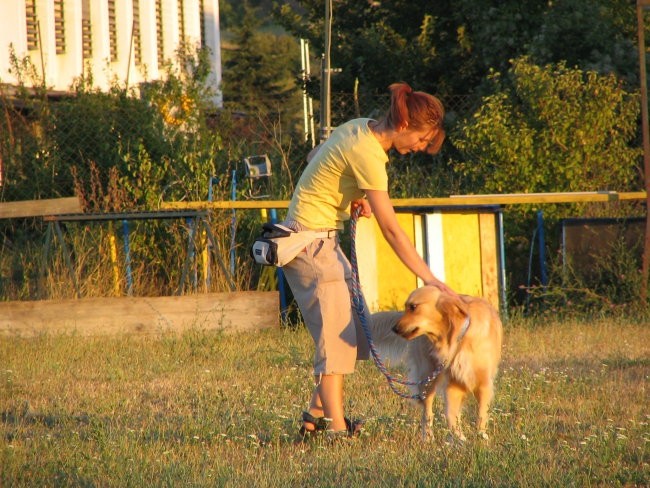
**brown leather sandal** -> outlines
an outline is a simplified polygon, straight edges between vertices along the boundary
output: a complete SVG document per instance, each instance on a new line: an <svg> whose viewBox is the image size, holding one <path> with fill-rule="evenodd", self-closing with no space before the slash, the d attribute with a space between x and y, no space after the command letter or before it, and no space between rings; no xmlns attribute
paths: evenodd
<svg viewBox="0 0 650 488"><path fill-rule="evenodd" d="M346 425L346 431L349 437L359 437L362 433L365 422L364 420L360 419L351 420L347 418L344 418Z"/></svg>
<svg viewBox="0 0 650 488"><path fill-rule="evenodd" d="M331 420L325 417L315 417L308 412L303 410L302 415L303 424L299 430L299 436L303 441L315 435L318 435L327 430L329 424ZM311 423L314 425L314 429L307 429L304 423Z"/></svg>
<svg viewBox="0 0 650 488"><path fill-rule="evenodd" d="M350 438L360 436L363 429L364 421L359 419L351 420L345 416L344 420L346 425L346 429L341 431L334 431L327 429L331 420L325 417L315 417L305 410L302 414L302 421L313 424L315 429L309 429L303 424L299 430L299 440L306 440L325 433L329 439L340 438Z"/></svg>

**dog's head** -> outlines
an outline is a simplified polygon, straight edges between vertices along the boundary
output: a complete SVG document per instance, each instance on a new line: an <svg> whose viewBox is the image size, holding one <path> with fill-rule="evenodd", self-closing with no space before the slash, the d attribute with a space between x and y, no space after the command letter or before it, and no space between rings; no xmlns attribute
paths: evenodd
<svg viewBox="0 0 650 488"><path fill-rule="evenodd" d="M422 335L426 335L436 348L441 352L457 342L469 317L469 312L466 304L459 298L443 292L435 286L424 286L412 292L406 302L404 314L393 328L394 332L406 339L411 340Z"/></svg>

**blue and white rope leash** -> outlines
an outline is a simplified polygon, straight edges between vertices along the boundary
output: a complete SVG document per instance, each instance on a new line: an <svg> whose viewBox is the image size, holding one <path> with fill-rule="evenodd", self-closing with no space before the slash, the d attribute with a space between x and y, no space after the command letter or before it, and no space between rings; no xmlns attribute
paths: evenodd
<svg viewBox="0 0 650 488"><path fill-rule="evenodd" d="M429 377L424 380L417 382L397 378L390 374L383 362L373 342L369 326L366 321L365 311L366 307L359 280L356 250L356 224L360 213L360 209L351 215L350 225L351 247L351 263L352 291L351 296L353 304L356 310L363 329L374 361L379 370L384 374L392 391L402 398L413 399L423 401L428 391L430 385L445 368L446 364L440 363L434 370ZM417 386L424 385L418 394L410 394L400 391L395 385L395 383L405 386Z"/></svg>

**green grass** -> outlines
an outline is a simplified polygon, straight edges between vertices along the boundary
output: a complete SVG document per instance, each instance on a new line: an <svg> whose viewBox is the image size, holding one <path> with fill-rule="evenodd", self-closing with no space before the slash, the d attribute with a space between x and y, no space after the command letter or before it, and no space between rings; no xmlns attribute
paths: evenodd
<svg viewBox="0 0 650 488"><path fill-rule="evenodd" d="M533 326L515 322L506 325L504 357L497 384L488 444L476 438L470 425L464 427L469 440L462 446L447 444L439 404L435 440L425 444L419 438L419 409L393 394L372 362L361 363L346 385L346 406L350 415L368 419L363 438L330 446L321 443L293 444L300 414L311 392L311 341L304 330L270 330L233 336L195 330L180 336L94 338L45 336L34 339L0 338L0 486L479 486L650 486L649 447L650 440L648 378L650 371L650 326L621 320L585 324L574 322ZM471 401L464 420L469 424L475 417L475 403Z"/></svg>

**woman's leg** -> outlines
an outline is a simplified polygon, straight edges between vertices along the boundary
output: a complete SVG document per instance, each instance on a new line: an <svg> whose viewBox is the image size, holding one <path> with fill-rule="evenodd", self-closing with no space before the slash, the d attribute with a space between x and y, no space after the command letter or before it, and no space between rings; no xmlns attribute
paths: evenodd
<svg viewBox="0 0 650 488"><path fill-rule="evenodd" d="M323 417L330 419L329 429L336 431L346 429L346 424L344 418L343 391L344 375L333 374L331 375L322 375L316 377L316 385L313 391L309 409L309 413L316 418ZM314 430L315 426L310 422L304 422L306 430Z"/></svg>
<svg viewBox="0 0 650 488"><path fill-rule="evenodd" d="M310 411L312 406L317 406L320 402L325 417L331 419L329 426L329 430L339 431L346 430L346 424L344 418L343 391L344 381L344 375L340 374L329 374L316 377L320 380L314 390L312 397L312 403L310 406Z"/></svg>
<svg viewBox="0 0 650 488"><path fill-rule="evenodd" d="M351 312L349 291L345 279L346 259L335 239L316 240L308 246L305 254L301 253L290 263L284 267L285 275L300 309L305 323L315 343L314 370L316 384L311 397L309 412L315 418L324 417L331 419L328 428L337 431L345 431L347 426L344 418L343 397L344 375L354 372L357 350L357 337L355 324ZM310 422L304 422L305 430L312 430L315 426Z"/></svg>

